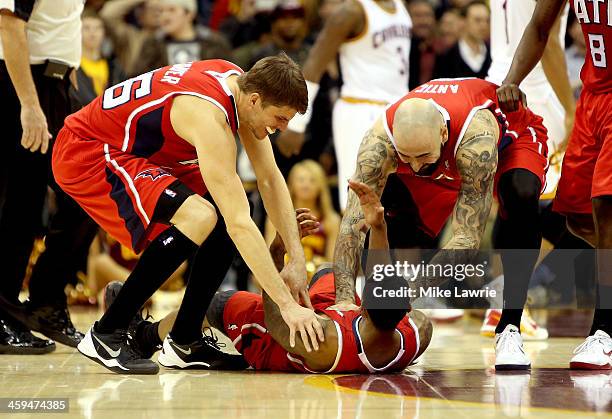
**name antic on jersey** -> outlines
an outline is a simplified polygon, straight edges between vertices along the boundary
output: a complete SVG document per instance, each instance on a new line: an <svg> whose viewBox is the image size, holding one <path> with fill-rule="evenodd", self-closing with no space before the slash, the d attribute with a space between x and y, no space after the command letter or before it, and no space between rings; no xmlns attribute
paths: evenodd
<svg viewBox="0 0 612 419"><path fill-rule="evenodd" d="M457 94L459 89L459 85L455 84L424 84L413 91L416 93L443 94L450 92L450 93Z"/></svg>

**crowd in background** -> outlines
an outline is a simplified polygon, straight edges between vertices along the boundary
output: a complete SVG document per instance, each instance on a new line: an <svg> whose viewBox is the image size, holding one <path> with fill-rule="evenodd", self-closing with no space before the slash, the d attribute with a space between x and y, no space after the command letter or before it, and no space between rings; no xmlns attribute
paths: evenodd
<svg viewBox="0 0 612 419"><path fill-rule="evenodd" d="M232 61L247 71L258 59L284 51L299 64L304 63L323 23L344 0L107 0L88 0L82 18L82 58L78 76L79 89L72 92L76 109L90 102L107 88L132 76L167 65L205 59L220 58ZM335 160L331 124L331 111L342 83L342 73L335 61L328 67L313 108L313 117L307 129L304 144L300 147L271 138L279 168L287 179L295 207L309 207L322 222L319 233L303 241L311 273L319 263L332 259L333 247L340 223L335 173ZM484 78L491 63L490 47L488 43L490 14L487 2L480 0L407 0L406 5L413 23L410 57L410 89L435 78L474 77ZM89 262L71 295L71 302L96 304L96 294L108 280L125 278L138 255L130 254L111 238L102 233L94 244ZM566 55L570 80L577 96L580 90L579 74L585 55L585 44L579 27L572 15L568 23L566 42ZM245 154L241 153L238 163L238 171L253 207L253 217L269 238L274 236L266 224L265 213L255 186L255 177ZM249 287L249 273L244 262L237 260L228 282L242 290ZM171 280L166 289L181 287Z"/></svg>

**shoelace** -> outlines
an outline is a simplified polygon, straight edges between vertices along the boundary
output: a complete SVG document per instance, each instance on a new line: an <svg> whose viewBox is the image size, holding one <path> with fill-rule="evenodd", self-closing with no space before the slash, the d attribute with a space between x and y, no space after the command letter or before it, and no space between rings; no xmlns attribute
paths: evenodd
<svg viewBox="0 0 612 419"><path fill-rule="evenodd" d="M509 332L505 332L501 334L499 342L500 346L502 347L504 351L508 351L524 353L522 346L518 343L516 338L514 335L518 334L518 332L510 331Z"/></svg>
<svg viewBox="0 0 612 419"><path fill-rule="evenodd" d="M203 335L202 340L207 344L210 346L214 347L215 349L220 350L221 348L226 346L226 344L222 342L218 342L218 338L214 333L210 327L207 327L203 329ZM207 330L211 334L209 335L206 334Z"/></svg>
<svg viewBox="0 0 612 419"><path fill-rule="evenodd" d="M583 351L587 351L591 350L593 346L597 343L601 344L606 352L612 351L612 339L601 336L589 336L586 340L575 349L573 353L576 354Z"/></svg>
<svg viewBox="0 0 612 419"><path fill-rule="evenodd" d="M150 319L154 320L153 316L150 313L148 309L143 307L138 311L137 315L133 318L128 327L128 335L135 335L137 327L143 322L147 321Z"/></svg>
<svg viewBox="0 0 612 419"><path fill-rule="evenodd" d="M125 359L129 360L142 359L143 355L137 347L136 342L128 332L127 330L120 330L119 332L122 338L126 343L121 346L122 350L125 349L122 353Z"/></svg>

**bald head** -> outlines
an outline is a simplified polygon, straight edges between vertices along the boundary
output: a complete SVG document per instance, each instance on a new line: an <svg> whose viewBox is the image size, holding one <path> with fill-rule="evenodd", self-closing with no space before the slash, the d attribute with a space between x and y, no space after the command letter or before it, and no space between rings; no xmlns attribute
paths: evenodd
<svg viewBox="0 0 612 419"><path fill-rule="evenodd" d="M440 156L440 150L448 135L445 119L432 101L419 98L410 98L401 103L396 112L393 123L393 132L396 148L402 160L409 163L414 167L419 167L425 164L433 164ZM416 162L414 166L410 161Z"/></svg>

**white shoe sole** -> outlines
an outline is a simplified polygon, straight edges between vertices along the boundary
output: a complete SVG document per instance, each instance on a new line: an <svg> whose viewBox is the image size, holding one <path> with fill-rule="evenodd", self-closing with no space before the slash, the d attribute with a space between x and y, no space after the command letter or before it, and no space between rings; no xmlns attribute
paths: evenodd
<svg viewBox="0 0 612 419"><path fill-rule="evenodd" d="M159 369L150 371L142 370L131 370L121 365L117 359L104 359L98 354L95 348L91 334L91 328L77 347L78 351L86 357L103 366L113 372L120 374L156 375Z"/></svg>
<svg viewBox="0 0 612 419"><path fill-rule="evenodd" d="M91 328L86 334L82 341L78 344L77 348L79 352L90 359L114 372L119 373L129 373L128 369L120 365L116 359L105 359L100 356L97 352L95 348L91 334Z"/></svg>
<svg viewBox="0 0 612 419"><path fill-rule="evenodd" d="M570 362L570 369L579 370L610 370L612 369L612 365L610 365L610 363L600 365L598 364L589 363L585 362Z"/></svg>
<svg viewBox="0 0 612 419"><path fill-rule="evenodd" d="M167 368L180 369L210 369L210 364L205 362L190 362L188 363L184 361L178 356L170 345L167 340L164 340L163 347L161 352L158 357L158 363Z"/></svg>

